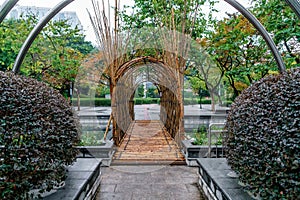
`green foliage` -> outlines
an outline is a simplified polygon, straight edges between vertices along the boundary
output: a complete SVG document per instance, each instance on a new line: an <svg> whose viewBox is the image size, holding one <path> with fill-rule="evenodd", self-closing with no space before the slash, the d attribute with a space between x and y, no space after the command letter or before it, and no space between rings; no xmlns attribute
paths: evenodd
<svg viewBox="0 0 300 200"><path fill-rule="evenodd" d="M207 127L203 125L196 129L194 131L194 137L193 135L194 141L193 140L192 144L197 145L209 145L209 140L208 136L209 136ZM220 133L216 138L214 134L212 134L211 137L211 144L214 145L222 145L222 136ZM218 126L213 126L212 125L211 130L221 130L224 128L216 127Z"/></svg>
<svg viewBox="0 0 300 200"><path fill-rule="evenodd" d="M184 98L184 105L191 105L200 104L200 99L196 98ZM201 99L201 104L211 104L211 99Z"/></svg>
<svg viewBox="0 0 300 200"><path fill-rule="evenodd" d="M144 95L144 85L139 85L137 89L136 88L135 97L138 98L142 98Z"/></svg>
<svg viewBox="0 0 300 200"><path fill-rule="evenodd" d="M159 96L158 91L156 87L152 86L152 87L147 88L147 95L146 93L147 97L152 98L159 98Z"/></svg>
<svg viewBox="0 0 300 200"><path fill-rule="evenodd" d="M226 127L229 133L228 148L228 162L239 175L240 180L245 183L248 189L263 199L297 199L300 195L300 173L299 175L300 158L300 68L297 68L285 74L281 74L276 76L269 76L255 83L244 91L235 101L228 115Z"/></svg>
<svg viewBox="0 0 300 200"><path fill-rule="evenodd" d="M41 192L45 190L49 191L58 183L66 179L65 166L73 163L78 150L73 147L78 143L79 126L78 120L74 117L72 109L61 95L56 91L42 83L30 78L19 76L9 73L0 72L0 146L3 146L0 156L0 199L29 199L28 192L32 189L41 189Z"/></svg>
<svg viewBox="0 0 300 200"><path fill-rule="evenodd" d="M111 99L99 98L80 98L80 105L83 106L111 106ZM72 101L73 105L77 105L77 99L74 99L74 97Z"/></svg>
<svg viewBox="0 0 300 200"><path fill-rule="evenodd" d="M104 85L100 85L100 86L96 88L96 92L95 96L98 97L104 98L106 96L104 95L110 94L110 88L108 86Z"/></svg>
<svg viewBox="0 0 300 200"><path fill-rule="evenodd" d="M111 105L111 101L110 99L100 98L81 98L80 101L80 105L83 106L89 106L93 105L98 106L109 106ZM135 98L134 100L136 105L147 104L159 104L160 102L160 98ZM187 105L200 104L200 100L197 98L185 98L184 100L184 104ZM211 104L211 100L209 99L202 99L201 102L203 104ZM77 99L73 98L72 103L73 101L73 105L77 105ZM231 101L226 102L228 103L231 104Z"/></svg>
<svg viewBox="0 0 300 200"><path fill-rule="evenodd" d="M111 99L99 98L81 98L80 101L80 105L83 106L111 106ZM160 100L159 98L135 98L134 100L136 105L147 104L159 104ZM73 105L76 105L77 103L77 99L73 99Z"/></svg>
<svg viewBox="0 0 300 200"><path fill-rule="evenodd" d="M118 13L122 25L120 28L120 32L127 34L126 31L130 31L130 34L134 42L130 44L134 47L141 47L136 51L134 51L134 55L129 55L135 57L142 56L163 57L166 49L160 49L163 45L159 38L160 32L162 30L175 30L183 34L192 35L194 39L196 38L201 38L201 35L205 29L208 20L204 17L205 15L203 7L207 8L207 6L211 7L217 1L213 0L187 1L183 0L169 1L145 0L135 0L134 6L129 8L125 6L123 10ZM155 44L156 48L151 48L151 44ZM150 44L150 48L146 47Z"/></svg>
<svg viewBox="0 0 300 200"><path fill-rule="evenodd" d="M80 141L79 145L82 146L95 146L103 144L103 137L104 133L103 132L95 131L87 131L89 132L82 133L81 138L80 136Z"/></svg>
<svg viewBox="0 0 300 200"><path fill-rule="evenodd" d="M85 37L78 27L72 28L68 21L64 20L65 21L50 21L37 37L30 48L22 64L21 69L22 74L47 83L52 87L60 91L60 93L66 96L69 96L70 85L75 79L78 72L78 68L85 55L86 55L95 49L91 44L91 42L84 41ZM18 19L11 19L5 20L1 23L0 32L0 38L2 38L0 42L0 71L5 71L12 68L13 64L22 45L32 29L37 24L37 20L35 16L30 14Z"/></svg>
<svg viewBox="0 0 300 200"><path fill-rule="evenodd" d="M198 129L194 130L194 142L193 140L192 144L197 145L207 145L208 143L208 135L206 126L200 126Z"/></svg>
<svg viewBox="0 0 300 200"><path fill-rule="evenodd" d="M276 71L277 69L272 56L269 51L265 42L249 21L240 14L233 14L222 20L215 23L214 28L215 31L207 35L207 38L202 40L202 44L206 47L207 51L211 56L226 79L224 79L229 87L232 88L232 99L238 96L245 87L237 87L240 85L249 86L252 82L260 79L270 73L270 71Z"/></svg>
<svg viewBox="0 0 300 200"><path fill-rule="evenodd" d="M258 0L254 1L255 5L253 11L257 16L268 31L268 32L272 34L275 43L279 49L287 67L288 68L293 68L299 66L300 62L299 44L300 40L300 20L290 7L289 7L285 1L277 0L268 0L268 3L264 0Z"/></svg>
<svg viewBox="0 0 300 200"><path fill-rule="evenodd" d="M182 23L184 18L187 18L186 23L186 32L190 30L192 26L196 26L202 29L198 30L194 29L194 35L197 35L198 33L203 31L203 25L205 23L205 19L201 18L193 18L196 11L203 16L203 11L199 6L205 4L210 6L214 4L215 0L187 1L182 0L172 1L168 1L146 0L135 0L135 4L133 7L133 13L129 13L123 12L119 13L121 19L124 23L124 29L128 30L129 29L135 28L139 29L143 27L161 27L162 23L165 27L166 26L170 25L172 20L171 13L174 12L174 21L179 29L182 27L178 25ZM184 16L184 11L186 12Z"/></svg>
<svg viewBox="0 0 300 200"><path fill-rule="evenodd" d="M23 19L17 20L11 19L5 20L1 23L0 30L0 39L1 37L0 44L0 71L5 71L9 69L7 68L12 68L14 62L22 45L30 31L34 26L33 21L37 21L32 17L30 18Z"/></svg>
<svg viewBox="0 0 300 200"><path fill-rule="evenodd" d="M149 104L159 104L160 100L159 98L135 98L134 100L136 105Z"/></svg>

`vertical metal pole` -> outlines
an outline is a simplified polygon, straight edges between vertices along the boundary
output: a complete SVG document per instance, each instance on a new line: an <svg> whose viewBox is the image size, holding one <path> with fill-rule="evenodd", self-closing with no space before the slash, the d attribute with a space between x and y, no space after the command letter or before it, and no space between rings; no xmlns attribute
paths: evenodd
<svg viewBox="0 0 300 200"><path fill-rule="evenodd" d="M69 4L75 0L64 0L58 4L45 15L34 28L29 35L21 48L19 53L15 61L12 72L13 71L16 75L20 70L20 68L25 56L28 51L34 40L41 31L52 18L61 10Z"/></svg>
<svg viewBox="0 0 300 200"><path fill-rule="evenodd" d="M6 0L2 5L0 11L0 23L1 23L10 11L15 5L19 0Z"/></svg>
<svg viewBox="0 0 300 200"><path fill-rule="evenodd" d="M284 73L286 70L286 68L282 58L274 42L264 27L253 14L249 11L243 6L235 0L223 0L238 10L243 16L247 18L252 25L258 30L266 42L270 49L276 61L280 73Z"/></svg>

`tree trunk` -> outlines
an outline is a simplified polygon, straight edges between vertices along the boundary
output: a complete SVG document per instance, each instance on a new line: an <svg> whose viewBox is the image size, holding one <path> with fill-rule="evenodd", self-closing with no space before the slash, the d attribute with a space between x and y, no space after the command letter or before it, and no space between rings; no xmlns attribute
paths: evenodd
<svg viewBox="0 0 300 200"><path fill-rule="evenodd" d="M211 109L214 113L215 111L215 97L214 92L211 92Z"/></svg>
<svg viewBox="0 0 300 200"><path fill-rule="evenodd" d="M80 111L80 93L79 89L74 90L76 91L77 97L77 110Z"/></svg>
<svg viewBox="0 0 300 200"><path fill-rule="evenodd" d="M221 97L221 96L218 92L217 94L218 102L220 106L223 104Z"/></svg>

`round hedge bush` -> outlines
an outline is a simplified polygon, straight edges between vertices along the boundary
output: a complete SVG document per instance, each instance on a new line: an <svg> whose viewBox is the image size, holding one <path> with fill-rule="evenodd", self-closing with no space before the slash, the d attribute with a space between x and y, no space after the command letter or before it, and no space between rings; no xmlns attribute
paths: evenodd
<svg viewBox="0 0 300 200"><path fill-rule="evenodd" d="M41 192L51 189L66 178L65 166L74 162L77 152L75 146L78 142L79 134L79 123L67 101L58 92L44 84L33 79L8 73L0 72L0 144L1 148L0 159L0 199L26 199L30 198L29 192L33 189L41 189Z"/></svg>
<svg viewBox="0 0 300 200"><path fill-rule="evenodd" d="M300 68L292 70L285 74L269 76L255 83L244 91L235 101L228 115L226 127L227 127L229 135L227 143L228 147L228 164L239 174L239 178L254 195L258 195L263 199L298 199L300 196L300 170L299 166L300 162Z"/></svg>

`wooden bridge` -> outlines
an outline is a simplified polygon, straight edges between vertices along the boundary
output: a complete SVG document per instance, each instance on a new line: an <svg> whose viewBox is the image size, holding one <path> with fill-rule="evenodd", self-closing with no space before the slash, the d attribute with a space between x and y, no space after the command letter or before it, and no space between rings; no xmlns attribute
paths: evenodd
<svg viewBox="0 0 300 200"><path fill-rule="evenodd" d="M121 144L118 148L114 156L113 163L111 164L135 164L143 163L156 164L163 164L184 163L184 158L177 144L164 127L161 121L157 120L153 121L149 120L137 120L132 122Z"/></svg>

